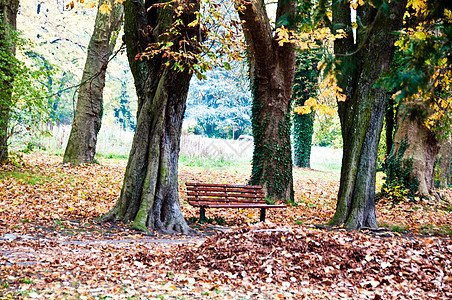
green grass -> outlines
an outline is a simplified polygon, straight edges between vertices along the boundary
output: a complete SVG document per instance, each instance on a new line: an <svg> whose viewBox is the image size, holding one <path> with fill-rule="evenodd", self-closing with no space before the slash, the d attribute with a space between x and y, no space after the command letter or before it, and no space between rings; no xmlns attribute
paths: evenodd
<svg viewBox="0 0 452 300"><path fill-rule="evenodd" d="M123 154L107 153L109 154L97 153L96 154L95 158L113 159L118 160L126 160L128 159L128 155Z"/></svg>
<svg viewBox="0 0 452 300"><path fill-rule="evenodd" d="M23 278L18 282L25 284L31 284L33 285L34 283L31 279L27 278Z"/></svg>
<svg viewBox="0 0 452 300"><path fill-rule="evenodd" d="M5 171L0 174L0 180L4 180L8 178L15 178L18 182L27 184L32 185L44 185L51 181L49 177L41 175L42 174L23 171L25 172L15 171Z"/></svg>
<svg viewBox="0 0 452 300"><path fill-rule="evenodd" d="M425 234L429 234L442 236L447 235L451 237L452 237L452 228L446 225L445 225L438 227L428 224L429 225L425 225L420 228L422 233Z"/></svg>
<svg viewBox="0 0 452 300"><path fill-rule="evenodd" d="M386 223L379 224L379 227L385 227L390 229L394 231L395 232L400 232L398 233L405 232L408 230L408 226L406 225L391 224L387 223Z"/></svg>
<svg viewBox="0 0 452 300"><path fill-rule="evenodd" d="M241 161L225 158L194 157L192 157L181 153L179 160L179 166L191 167L209 170L216 170L232 172L240 174L250 174L251 170L251 162Z"/></svg>
<svg viewBox="0 0 452 300"><path fill-rule="evenodd" d="M316 170L334 172L340 172L341 168L342 154L342 149L335 149L327 147L318 147L314 146L316 147L312 147L311 154L311 168Z"/></svg>

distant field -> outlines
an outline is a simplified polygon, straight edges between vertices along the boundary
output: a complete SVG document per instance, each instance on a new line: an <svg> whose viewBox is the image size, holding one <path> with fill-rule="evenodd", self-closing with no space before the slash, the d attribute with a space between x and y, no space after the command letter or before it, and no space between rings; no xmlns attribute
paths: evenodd
<svg viewBox="0 0 452 300"><path fill-rule="evenodd" d="M311 168L317 170L335 172L340 172L341 167L342 153L342 149L336 149L325 147L312 147L311 154Z"/></svg>
<svg viewBox="0 0 452 300"><path fill-rule="evenodd" d="M180 164L184 166L197 167L211 169L226 169L245 174L251 172L251 163L253 151L253 142L247 141L216 139L193 135L182 135L181 141ZM101 157L124 159L128 157L133 138L133 132L120 130L117 126L103 126L99 133L97 147L97 155ZM70 126L55 126L52 130L52 136L43 138L39 142L26 140L14 141L14 148L22 150L27 143L35 143L34 150L42 150L46 153L63 155L70 131ZM311 157L311 168L315 170L337 173L340 172L342 153L342 149L335 149L323 147L313 147Z"/></svg>

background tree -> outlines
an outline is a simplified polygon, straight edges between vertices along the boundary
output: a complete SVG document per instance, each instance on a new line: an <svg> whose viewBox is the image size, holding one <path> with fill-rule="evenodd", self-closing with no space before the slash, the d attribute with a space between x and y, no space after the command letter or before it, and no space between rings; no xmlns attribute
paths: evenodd
<svg viewBox="0 0 452 300"><path fill-rule="evenodd" d="M440 188L449 188L452 183L451 179L452 149L452 134L450 133L441 141L440 149L437 158L437 163L435 167L435 187Z"/></svg>
<svg viewBox="0 0 452 300"><path fill-rule="evenodd" d="M13 83L15 75L13 71L15 68L15 55L16 49L13 35L16 29L16 21L19 4L19 0L1 0L0 3L0 75L2 75L0 81L0 161L6 161L8 154L8 124L11 105L12 101Z"/></svg>
<svg viewBox="0 0 452 300"><path fill-rule="evenodd" d="M394 186L402 185L408 190L411 197L417 194L421 196L437 195L435 188L434 167L440 173L448 174L450 169L450 156L444 155L438 156L442 142L447 149L447 140L450 133L452 120L450 116L450 90L452 74L451 68L452 62L452 45L451 41L452 33L450 12L452 8L450 1L418 1L409 3L408 13L405 18L405 34L397 42L401 54L398 60L398 68L392 70L382 81L382 85L396 92L394 96L395 103L400 103L397 116L397 127L394 134L394 145L387 160L387 172L388 178L385 185L387 190ZM448 158L448 162L441 161Z"/></svg>
<svg viewBox="0 0 452 300"><path fill-rule="evenodd" d="M136 123L135 116L131 114L131 109L130 104L131 100L127 90L129 84L125 81L122 81L120 85L121 87L120 91L119 102L114 109L114 116L117 123L119 123L122 129L125 130L129 129L130 130L135 131L136 127Z"/></svg>
<svg viewBox="0 0 452 300"><path fill-rule="evenodd" d="M247 45L247 52L250 68L251 87L253 95L252 118L252 125L254 140L254 149L252 165L252 173L250 183L254 185L261 185L264 189L266 196L279 200L288 201L293 200L292 160L290 139L291 123L291 111L294 73L295 73L295 47L293 43L283 41L272 29L264 1L260 0L252 1L236 1L236 5L239 16L243 23L244 34ZM295 18L296 1L290 0L279 0L277 4L276 17L276 30L282 30L283 25L285 29L294 30L296 25Z"/></svg>
<svg viewBox="0 0 452 300"><path fill-rule="evenodd" d="M181 212L178 194L178 160L180 145L180 137L183 117L185 110L189 83L193 73L190 65L194 63L192 53L196 53L201 34L197 14L199 10L199 1L195 0L176 1L169 4L165 1L146 1L146 8L142 0L128 0L124 2L125 14L125 38L129 62L134 78L138 98L137 125L120 196L114 208L104 216L104 220L114 220L133 221L133 226L143 231L156 230L168 233L180 232L187 233L191 231ZM159 51L149 58L143 53L151 53L153 48L148 48L148 44L163 46L164 52Z"/></svg>
<svg viewBox="0 0 452 300"><path fill-rule="evenodd" d="M355 45L353 37L350 8L350 3L346 1L338 1L333 3L333 33L337 33L339 29L345 30L347 37L334 41L334 51L336 58L336 68L341 71L337 75L338 84L346 94L346 100L338 103L338 111L341 123L341 128L343 140L343 154L340 185L336 212L329 224L334 225L343 225L350 230L358 230L362 227L378 227L375 212L375 191L377 150L384 116L387 93L384 89L375 87L376 82L383 72L388 71L392 60L395 48L394 43L398 37L393 32L401 28L403 16L406 10L406 1L399 0L388 2L367 1L358 7L356 12L359 23Z"/></svg>
<svg viewBox="0 0 452 300"><path fill-rule="evenodd" d="M294 80L293 94L295 106L303 106L309 98L315 98L318 93L318 86L317 82L319 78L319 73L317 66L321 58L321 48L315 48L311 51L304 51L297 55L297 59L296 61L297 67ZM315 111L312 111L307 114L302 114L294 113L293 119L294 125L293 133L294 137L294 165L298 167L310 168L310 159L314 128Z"/></svg>
<svg viewBox="0 0 452 300"><path fill-rule="evenodd" d="M63 162L69 162L73 164L89 163L93 163L96 149L97 139L97 135L101 127L103 106L103 90L105 86L105 79L107 66L115 46L117 36L123 20L123 6L115 0L106 0L104 1L99 1L99 5L93 32L88 48L87 57L80 87L76 109L69 139L64 155Z"/></svg>
<svg viewBox="0 0 452 300"><path fill-rule="evenodd" d="M216 68L205 73L206 79L200 80L196 78L192 79L188 96L186 118L187 122L197 122L191 129L197 134L203 134L210 137L229 138L236 138L242 134L250 134L251 130L251 94L249 90L249 80L246 75L246 69L243 62L237 62L232 65L232 69Z"/></svg>

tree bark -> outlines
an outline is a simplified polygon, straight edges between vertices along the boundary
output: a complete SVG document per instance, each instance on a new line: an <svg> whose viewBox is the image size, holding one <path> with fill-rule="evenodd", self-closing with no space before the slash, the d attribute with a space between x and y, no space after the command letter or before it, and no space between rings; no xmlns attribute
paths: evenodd
<svg viewBox="0 0 452 300"><path fill-rule="evenodd" d="M144 52L149 42L166 41L161 39L166 39L174 41L174 50L180 50L180 45L184 45L188 51L195 51L194 47L178 42L185 38L194 42L199 38L199 26L187 27L189 23L195 20L195 12L199 10L199 0L188 0L175 3L183 5L183 14L178 17L174 15L174 7L159 8L155 18L147 20L145 7L142 1L127 0L125 4L125 35L128 57L135 83L138 98L137 127L133 141L120 198L113 209L104 216L104 220L115 220L132 221L135 228L145 231L152 230L168 233L190 233L195 232L187 224L181 212L178 194L178 158L180 147L180 137L183 117L185 110L189 83L192 73L187 66L183 70L175 69L171 62L167 65L167 58L160 56L155 56L149 59L136 59L137 55ZM160 34L169 30L175 18L181 18L183 24L179 28L182 34L165 37Z"/></svg>
<svg viewBox="0 0 452 300"><path fill-rule="evenodd" d="M312 144L312 140L314 131L314 124L315 114L316 113L312 112L306 115L300 114L295 113L293 118L294 122L294 165L297 167L306 168L310 168L310 160Z"/></svg>
<svg viewBox="0 0 452 300"><path fill-rule="evenodd" d="M304 51L297 56L297 69L295 75L293 91L293 96L295 100L295 106L302 106L310 97L315 98L318 92L318 74L317 65L321 57L321 51L318 49L314 49L309 51ZM310 168L310 160L312 144L312 139L314 131L314 127L315 111L308 114L300 114L294 113L293 119L294 123L293 136L294 134L294 165L297 167Z"/></svg>
<svg viewBox="0 0 452 300"><path fill-rule="evenodd" d="M347 97L345 101L338 103L338 111L341 123L341 129L343 140L343 154L340 185L336 211L329 225L342 225L349 230L358 230L362 227L369 227L374 228L378 226L375 211L375 190L377 150L381 132L387 94L383 89L373 86L381 74L389 69L394 53L394 43L397 37L392 33L401 27L403 17L406 7L406 0L388 2L388 9L384 10L380 7L373 7L367 3L357 9L357 15L366 29L358 28L357 44L354 44L351 30L350 9L348 1L338 1L333 6L333 24L336 30L341 27L346 31L347 37L335 41L334 49L337 60L337 68L342 71L338 78L338 83Z"/></svg>
<svg viewBox="0 0 452 300"><path fill-rule="evenodd" d="M104 14L98 9L93 32L88 48L88 52L83 74L71 131L64 155L63 162L65 163L69 162L76 165L87 163L93 163L96 150L97 140L97 136L101 126L103 107L103 92L105 85L105 81L107 66L117 40L117 33L122 25L123 15L123 5L119 4L114 4L114 0L106 0L113 8L110 13ZM99 1L99 7L105 2Z"/></svg>
<svg viewBox="0 0 452 300"><path fill-rule="evenodd" d="M400 104L397 119L397 129L394 136L394 144L390 159L394 159L401 155L401 167L405 167L409 164L408 168L410 173L410 177L418 183L417 191L411 191L414 193L418 192L424 196L428 196L432 193L436 195L434 191L434 178L433 178L435 162L440 149L440 141L436 138L435 133L429 130L424 123L411 115L412 109L426 111L427 109L426 104L422 102L417 103L410 102ZM400 148L403 143L407 143L407 147L402 154Z"/></svg>
<svg viewBox="0 0 452 300"><path fill-rule="evenodd" d="M261 185L267 197L277 200L288 201L293 200L293 185L291 147L290 139L291 123L291 111L293 84L295 69L295 55L294 46L288 42L280 46L273 35L264 2L259 0L251 1L236 1L237 7L241 2L244 9L238 9L239 17L243 22L244 33L247 46L247 52L250 65L250 75L253 93L252 124L254 139L254 150L252 164L252 173L250 183L254 185ZM290 18L294 14L296 1L289 1L279 0L276 15L277 24L283 17L288 18L289 24L288 29L295 29L295 22Z"/></svg>
<svg viewBox="0 0 452 300"><path fill-rule="evenodd" d="M450 132L440 143L440 148L439 153L437 157L437 162L436 174L435 178L437 178L437 184L434 185L438 188L449 188L451 184L451 170L452 148L452 136Z"/></svg>
<svg viewBox="0 0 452 300"><path fill-rule="evenodd" d="M16 22L19 4L19 0L1 0L0 3L0 74L2 74L2 80L0 83L0 162L4 162L8 157L8 132L9 114L12 101L13 82L15 75L13 71L14 57L16 52L15 43L11 35L17 29Z"/></svg>
<svg viewBox="0 0 452 300"><path fill-rule="evenodd" d="M387 100L386 112L385 116L386 124L386 159L390 154L393 147L393 139L395 124L395 112L394 114L395 106L394 100L390 95Z"/></svg>

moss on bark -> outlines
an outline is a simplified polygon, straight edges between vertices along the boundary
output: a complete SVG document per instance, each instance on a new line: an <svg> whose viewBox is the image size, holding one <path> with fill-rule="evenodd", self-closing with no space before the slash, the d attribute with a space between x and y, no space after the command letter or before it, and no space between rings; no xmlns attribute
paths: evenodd
<svg viewBox="0 0 452 300"><path fill-rule="evenodd" d="M3 163L8 157L8 140L9 136L8 131L9 116L12 99L13 80L15 75L12 70L14 70L13 66L16 52L15 43L12 38L12 31L16 31L16 21L19 5L19 0L4 0L0 2L0 74L2 74L0 85L0 163Z"/></svg>
<svg viewBox="0 0 452 300"><path fill-rule="evenodd" d="M176 68L170 62L167 66L166 61L159 56L137 63L135 57L144 50L150 41L159 41L163 38L173 39L175 45L179 45L178 41L184 35L196 32L197 28L189 27L185 32L183 26L179 28L181 35L169 36L157 34L169 29L171 25L168 21L175 18L173 7L159 8L158 13L158 31L149 31L148 22L142 1L125 1L125 29L127 49L139 101L137 121L137 127L133 141L120 198L113 209L104 216L104 220L115 220L132 221L135 228L146 231L158 231L166 233L182 233L187 234L195 232L187 224L182 214L178 196L178 161L180 137L189 84L192 74L188 66L182 71ZM185 2L185 11L180 17L187 25L195 19L195 13L199 8L199 1L191 0ZM140 34L144 30L151 35ZM189 35L193 42L197 37Z"/></svg>
<svg viewBox="0 0 452 300"><path fill-rule="evenodd" d="M372 7L369 3L359 7L357 13L364 27L359 27L357 34L357 44L354 43L348 2L340 1L333 5L333 23L337 25L335 29L343 28L348 34L346 38L336 40L334 47L337 60L337 68L342 71L338 78L338 83L347 97L346 101L337 103L343 140L343 154L340 185L336 212L329 224L334 225L343 225L349 230L358 230L363 227L378 227L375 212L375 195L376 163L378 147L382 126L387 94L384 90L375 87L375 83L382 73L388 70L394 54L394 44L396 37L393 32L399 29L402 24L403 15L406 9L406 1L396 1L389 4L389 15L385 15L385 10L380 7Z"/></svg>

